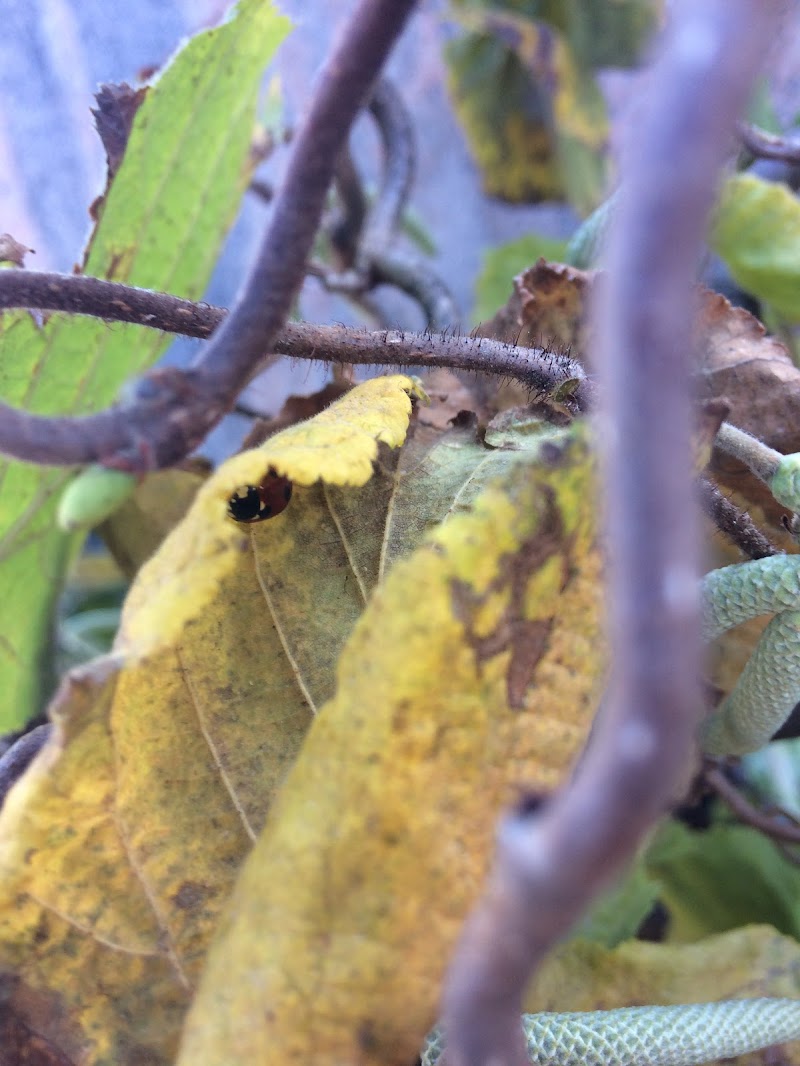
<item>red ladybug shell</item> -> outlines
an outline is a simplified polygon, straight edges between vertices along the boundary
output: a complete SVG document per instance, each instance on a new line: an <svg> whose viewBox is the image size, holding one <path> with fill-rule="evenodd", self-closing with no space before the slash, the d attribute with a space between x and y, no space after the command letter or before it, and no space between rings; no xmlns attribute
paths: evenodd
<svg viewBox="0 0 800 1066"><path fill-rule="evenodd" d="M293 486L290 480L270 470L258 486L248 486L236 492L230 499L228 505L228 515L239 523L255 523L274 517L286 509L291 499Z"/></svg>

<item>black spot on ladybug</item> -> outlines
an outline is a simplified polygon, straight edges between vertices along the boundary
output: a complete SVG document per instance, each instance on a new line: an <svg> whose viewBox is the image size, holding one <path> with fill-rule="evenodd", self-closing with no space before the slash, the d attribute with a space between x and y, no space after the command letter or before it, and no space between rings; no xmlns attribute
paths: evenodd
<svg viewBox="0 0 800 1066"><path fill-rule="evenodd" d="M239 489L228 500L228 515L235 521L242 523L252 523L262 521L277 516L288 506L292 496L292 482L271 469L258 486L246 486Z"/></svg>
<svg viewBox="0 0 800 1066"><path fill-rule="evenodd" d="M258 489L252 485L238 490L230 498L228 504L228 515L238 522L250 522L257 521L261 505Z"/></svg>

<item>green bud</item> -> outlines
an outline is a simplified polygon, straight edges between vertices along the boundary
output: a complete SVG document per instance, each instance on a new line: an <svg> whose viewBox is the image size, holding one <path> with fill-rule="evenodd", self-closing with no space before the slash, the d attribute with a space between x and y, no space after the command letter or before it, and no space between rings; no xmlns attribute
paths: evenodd
<svg viewBox="0 0 800 1066"><path fill-rule="evenodd" d="M776 500L794 512L800 511L800 453L794 453L782 457L778 465L778 469L769 482L769 487Z"/></svg>
<svg viewBox="0 0 800 1066"><path fill-rule="evenodd" d="M57 513L57 525L66 532L91 528L99 524L115 511L132 494L138 483L138 478L132 474L98 465L93 465L83 469L65 489L60 500Z"/></svg>

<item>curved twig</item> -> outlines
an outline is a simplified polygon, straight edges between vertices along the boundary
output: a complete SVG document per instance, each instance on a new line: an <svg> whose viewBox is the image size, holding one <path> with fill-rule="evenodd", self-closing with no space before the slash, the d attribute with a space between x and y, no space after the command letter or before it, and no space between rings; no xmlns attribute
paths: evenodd
<svg viewBox="0 0 800 1066"><path fill-rule="evenodd" d="M800 140L771 134L760 128L745 122L738 122L737 131L741 143L754 157L759 158L773 160L795 165L800 163Z"/></svg>
<svg viewBox="0 0 800 1066"><path fill-rule="evenodd" d="M357 170L353 161L349 145L345 145L337 161L334 177L334 185L341 209L329 229L330 240L342 263L343 269L349 269L353 266L359 239L367 215L368 207L367 199Z"/></svg>
<svg viewBox="0 0 800 1066"><path fill-rule="evenodd" d="M690 759L700 712L697 553L690 448L691 287L719 171L727 153L730 135L773 28L777 5L755 0L686 0L671 7L671 21L649 85L650 95L639 126L631 129L623 170L625 192L610 223L607 279L599 312L598 349L593 364L605 375L604 450L606 485L604 507L609 517L611 629L614 665L611 689L571 783L533 814L524 807L506 816L501 824L495 861L485 895L468 922L447 978L444 1019L450 1066L523 1066L527 1059L520 1021L522 997L532 970L612 876L621 871L650 826L669 807ZM693 164L676 170L670 163L679 155Z"/></svg>
<svg viewBox="0 0 800 1066"><path fill-rule="evenodd" d="M356 264L360 272L367 274L372 266L375 255L388 249L395 238L413 183L416 153L413 130L409 116L399 94L389 81L382 79L377 85L369 103L369 109L375 121L383 144L384 162L381 184L366 220L360 240Z"/></svg>
<svg viewBox="0 0 800 1066"><path fill-rule="evenodd" d="M322 264L312 264L311 272L320 279L328 291L344 293L351 298L361 297L379 284L388 284L399 288L419 303L425 313L429 330L440 331L453 327L459 320L458 309L448 288L441 278L417 256L397 248L397 237L413 180L415 157L415 148L412 124L401 97L388 80L382 79L375 89L368 105L381 137L384 159L382 178L376 198L365 215L359 179L348 153L343 153L337 165L337 187L344 200L345 218L336 223L331 238L342 259L343 269L331 270Z"/></svg>
<svg viewBox="0 0 800 1066"><path fill-rule="evenodd" d="M785 843L800 844L800 822L787 812L774 808L769 811L761 810L750 802L747 798L726 776L721 767L710 765L704 769L703 779L709 787L730 809L742 823L755 829L774 840Z"/></svg>

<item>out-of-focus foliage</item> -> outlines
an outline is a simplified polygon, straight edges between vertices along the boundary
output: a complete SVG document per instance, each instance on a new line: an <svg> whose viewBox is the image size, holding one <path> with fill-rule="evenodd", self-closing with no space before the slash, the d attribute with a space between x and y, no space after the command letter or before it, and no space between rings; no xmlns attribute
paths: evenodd
<svg viewBox="0 0 800 1066"><path fill-rule="evenodd" d="M487 193L516 202L566 198L581 214L588 214L606 195L606 147L608 123L604 101L594 75L599 66L627 66L640 59L642 46L656 25L660 4L652 0L541 2L535 0L501 3L462 0L453 4L456 17L466 31L447 47L452 98L481 169Z"/></svg>
<svg viewBox="0 0 800 1066"><path fill-rule="evenodd" d="M725 261L733 277L741 287L769 305L790 323L800 323L800 204L794 194L784 185L766 181L749 174L739 174L729 179L722 188L711 237L714 249Z"/></svg>
<svg viewBox="0 0 800 1066"><path fill-rule="evenodd" d="M566 242L534 234L528 234L515 240L492 249L485 255L482 270L476 282L474 320L479 324L492 318L509 297L510 279L523 272L540 258L558 262L563 261L566 249Z"/></svg>
<svg viewBox="0 0 800 1066"><path fill-rule="evenodd" d="M691 942L713 933L723 932L751 924L768 923L781 932L800 941L800 868L789 862L772 841L754 829L737 824L719 822L706 831L693 831L678 823L669 822L663 826L648 852L646 869L661 885L661 897L670 913L669 939L681 942Z"/></svg>

